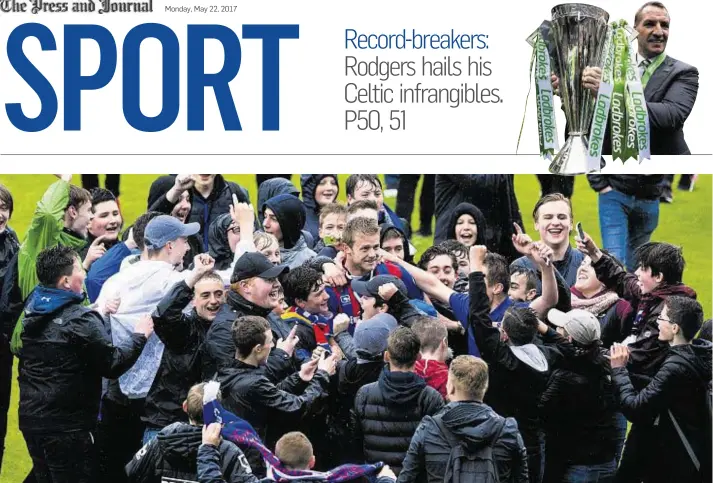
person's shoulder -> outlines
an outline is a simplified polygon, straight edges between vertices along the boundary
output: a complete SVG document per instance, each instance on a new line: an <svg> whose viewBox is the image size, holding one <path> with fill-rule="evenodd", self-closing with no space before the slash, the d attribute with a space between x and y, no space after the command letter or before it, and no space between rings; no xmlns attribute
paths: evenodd
<svg viewBox="0 0 713 483"><path fill-rule="evenodd" d="M367 384L363 385L357 392L356 396L356 400L368 398L379 392L378 382L374 382Z"/></svg>
<svg viewBox="0 0 713 483"><path fill-rule="evenodd" d="M698 69L695 67L689 64L677 59L670 56L666 56L666 62L670 64L676 72L684 72L686 71L698 73Z"/></svg>

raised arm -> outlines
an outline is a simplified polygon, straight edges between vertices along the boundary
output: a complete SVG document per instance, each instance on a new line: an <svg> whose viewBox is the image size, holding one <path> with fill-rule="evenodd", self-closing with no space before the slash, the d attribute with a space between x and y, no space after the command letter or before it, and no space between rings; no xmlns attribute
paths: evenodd
<svg viewBox="0 0 713 483"><path fill-rule="evenodd" d="M396 263L406 270L413 278L417 286L430 297L447 304L451 295L455 292L445 285L432 274L406 262L383 250L379 250L380 255L384 260Z"/></svg>

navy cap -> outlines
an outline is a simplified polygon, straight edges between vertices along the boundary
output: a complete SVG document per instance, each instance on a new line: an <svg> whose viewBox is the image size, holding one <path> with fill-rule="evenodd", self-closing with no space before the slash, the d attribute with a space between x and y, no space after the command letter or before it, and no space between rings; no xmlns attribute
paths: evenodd
<svg viewBox="0 0 713 483"><path fill-rule="evenodd" d="M356 327L354 333L354 342L358 355L361 359L372 360L381 356L387 348L388 336L399 325L394 317L386 312L375 316L370 319L359 322Z"/></svg>
<svg viewBox="0 0 713 483"><path fill-rule="evenodd" d="M351 285L353 290L360 296L364 296L379 297L379 292L378 294L379 287L388 283L393 283L404 296L408 298L408 291L402 280L395 276L391 275L378 275L367 281L356 279L352 280Z"/></svg>
<svg viewBox="0 0 713 483"><path fill-rule="evenodd" d="M273 279L289 271L289 267L285 265L275 265L268 260L266 256L259 252L246 252L238 259L234 267L230 282L233 283L255 277L266 279Z"/></svg>
<svg viewBox="0 0 713 483"><path fill-rule="evenodd" d="M178 238L191 236L197 234L200 230L200 224L194 222L185 224L176 218L168 215L160 215L150 221L145 229L144 235L146 247L152 249L161 249L168 243L177 240Z"/></svg>

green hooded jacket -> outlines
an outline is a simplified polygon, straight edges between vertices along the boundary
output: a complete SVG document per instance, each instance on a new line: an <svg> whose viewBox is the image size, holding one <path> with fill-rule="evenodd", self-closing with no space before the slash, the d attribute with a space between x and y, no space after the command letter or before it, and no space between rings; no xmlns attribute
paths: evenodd
<svg viewBox="0 0 713 483"><path fill-rule="evenodd" d="M18 254L18 273L19 285L23 300L27 299L39 282L36 271L36 260L41 251L59 245L68 246L78 251L86 245L86 240L78 237L64 230L64 215L69 203L70 184L63 180L58 180L49 187L38 204ZM12 335L11 346L12 352L17 355L22 346L21 339L24 311L17 322Z"/></svg>

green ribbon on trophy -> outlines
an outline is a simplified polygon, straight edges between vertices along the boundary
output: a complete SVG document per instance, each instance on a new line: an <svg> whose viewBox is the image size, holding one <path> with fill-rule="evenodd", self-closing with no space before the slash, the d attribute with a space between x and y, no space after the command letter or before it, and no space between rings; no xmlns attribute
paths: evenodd
<svg viewBox="0 0 713 483"><path fill-rule="evenodd" d="M552 158L559 147L554 106L554 100L551 79L550 56L546 45L539 33L535 40L535 47L534 51L535 59L535 78L537 105L537 114L540 154L548 160Z"/></svg>
<svg viewBox="0 0 713 483"><path fill-rule="evenodd" d="M603 63L602 76L594 108L594 112L590 130L589 143L589 149L587 155L589 162L594 165L598 164L601 158L611 104L613 90L614 52L614 41L615 25L610 25L607 30L603 53Z"/></svg>
<svg viewBox="0 0 713 483"><path fill-rule="evenodd" d="M601 121L600 98L606 97L613 82L613 89L611 93L611 114L610 121L612 156L614 160L620 159L624 162L631 158L650 159L650 133L648 113L642 85L631 50L625 21L621 20L611 27L612 44L604 52L604 69L597 99L592 127L592 137L596 138L602 125ZM601 155L601 143L590 142L589 156ZM606 66L612 66L611 82L607 76Z"/></svg>

